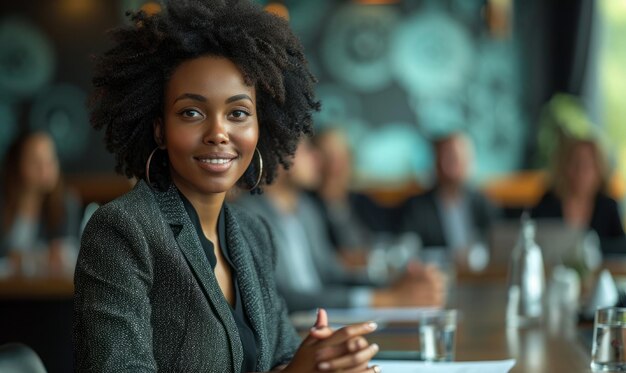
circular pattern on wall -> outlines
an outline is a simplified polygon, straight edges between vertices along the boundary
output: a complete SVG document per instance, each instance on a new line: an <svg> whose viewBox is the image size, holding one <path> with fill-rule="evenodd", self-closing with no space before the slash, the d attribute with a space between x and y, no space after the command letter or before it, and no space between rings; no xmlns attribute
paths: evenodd
<svg viewBox="0 0 626 373"><path fill-rule="evenodd" d="M55 65L53 49L46 37L40 30L26 21L15 17L11 17L0 20L0 56L0 95L4 96L23 97L33 94L50 81L53 74Z"/></svg>
<svg viewBox="0 0 626 373"><path fill-rule="evenodd" d="M481 117L474 119L473 124L469 129L469 133L475 143L476 157L474 177L479 180L492 176L507 173L519 169L523 160L528 135L526 126L518 102L509 97L495 98L492 104L493 110Z"/></svg>
<svg viewBox="0 0 626 373"><path fill-rule="evenodd" d="M328 72L338 81L362 92L371 92L383 89L391 83L391 77L388 60L390 35L398 20L398 14L394 8L386 6L377 6L355 5L350 4L343 7L334 15L326 29L321 48L322 59Z"/></svg>
<svg viewBox="0 0 626 373"><path fill-rule="evenodd" d="M414 125L403 123L388 123L377 129L370 129L355 148L355 169L357 177L367 180L391 181L402 181L408 178L429 173L432 168L433 157L430 143L423 137Z"/></svg>
<svg viewBox="0 0 626 373"><path fill-rule="evenodd" d="M471 106L473 99L485 98L488 102L492 102L493 97L499 97L503 95L510 96L514 96L518 94L520 85L519 78L521 74L518 65L514 46L509 43L505 43L496 41L485 41L480 44L478 50L475 68L469 83L469 93L468 97ZM480 93L481 90L486 92L487 97ZM480 104L482 109L484 109L484 104Z"/></svg>
<svg viewBox="0 0 626 373"><path fill-rule="evenodd" d="M60 158L64 160L80 155L87 145L90 129L88 114L86 108L86 94L78 87L67 84L58 84L40 93L35 100L30 113L30 124L32 129L44 130L50 133L57 145Z"/></svg>
<svg viewBox="0 0 626 373"><path fill-rule="evenodd" d="M460 91L471 69L474 53L471 39L464 27L448 15L438 10L417 13L406 20L397 27L392 40L391 55L391 69L396 79L401 86L414 95L424 94L434 96L447 94Z"/></svg>
<svg viewBox="0 0 626 373"><path fill-rule="evenodd" d="M514 44L497 41L484 41L480 43L475 69L467 88L468 122L471 123L470 130L477 146L476 178L481 179L494 175L510 172L518 168L521 164L524 156L527 133L525 122L522 116L518 97L519 91L519 74Z"/></svg>
<svg viewBox="0 0 626 373"><path fill-rule="evenodd" d="M451 7L454 13L468 20L482 20L481 14L482 10L485 5L486 0L451 0Z"/></svg>
<svg viewBox="0 0 626 373"><path fill-rule="evenodd" d="M371 125L362 120L363 110L359 97L344 89L341 86L333 84L320 84L316 89L317 98L321 103L321 111L313 113L315 126L317 130L334 127L339 128L345 132L351 146L355 146Z"/></svg>
<svg viewBox="0 0 626 373"><path fill-rule="evenodd" d="M316 89L316 94L317 98L321 103L321 107L320 111L313 114L315 123L321 125L339 123L346 120L356 118L362 116L362 106L359 98L345 89L338 85L332 84L320 84Z"/></svg>
<svg viewBox="0 0 626 373"><path fill-rule="evenodd" d="M319 26L324 22L324 18L333 5L333 1L313 1L291 0L286 3L289 12L290 20L290 25L297 36L305 43L311 41L322 28Z"/></svg>
<svg viewBox="0 0 626 373"><path fill-rule="evenodd" d="M428 96L420 98L411 98L411 107L415 113L418 126L422 134L428 138L437 138L452 132L461 131L465 128L467 123L464 106L460 99L453 97L433 97Z"/></svg>

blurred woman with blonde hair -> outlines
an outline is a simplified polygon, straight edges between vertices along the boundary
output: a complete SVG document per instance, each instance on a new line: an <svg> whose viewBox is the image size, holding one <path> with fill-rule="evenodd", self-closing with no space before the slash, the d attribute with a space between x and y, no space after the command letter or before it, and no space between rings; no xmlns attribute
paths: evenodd
<svg viewBox="0 0 626 373"><path fill-rule="evenodd" d="M567 224L578 229L593 229L600 238L603 252L624 251L624 232L617 202L609 196L607 189L608 179L608 167L605 155L599 143L592 138L565 138L561 143L554 159L552 174L552 187L533 210L532 215L536 218L561 218Z"/></svg>

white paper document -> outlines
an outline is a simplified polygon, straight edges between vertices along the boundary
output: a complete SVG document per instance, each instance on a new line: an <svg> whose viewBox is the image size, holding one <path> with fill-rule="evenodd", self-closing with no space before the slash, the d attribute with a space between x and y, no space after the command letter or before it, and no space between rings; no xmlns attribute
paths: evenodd
<svg viewBox="0 0 626 373"><path fill-rule="evenodd" d="M508 360L494 361L460 362L445 362L431 363L415 361L374 360L372 361L372 365L376 364L380 367L383 373L507 373L512 369L516 362L513 358Z"/></svg>
<svg viewBox="0 0 626 373"><path fill-rule="evenodd" d="M437 312L441 308L429 307L406 307L404 308L363 308L341 309L327 309L330 324L339 325L343 325L368 321L375 321L379 323L394 322L417 322L422 314L430 312ZM315 323L316 319L316 315L315 311L306 311L302 312L297 312L292 314L291 319L296 327L309 327Z"/></svg>

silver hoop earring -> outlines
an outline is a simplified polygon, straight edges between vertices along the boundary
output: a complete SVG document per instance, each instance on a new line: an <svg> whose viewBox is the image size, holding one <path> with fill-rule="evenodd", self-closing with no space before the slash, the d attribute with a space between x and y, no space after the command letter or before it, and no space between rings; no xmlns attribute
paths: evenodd
<svg viewBox="0 0 626 373"><path fill-rule="evenodd" d="M150 154L147 160L145 168L145 177L147 182L150 187L151 185L150 177L149 175L150 169L150 165L153 157L157 150L159 150L159 149L158 145Z"/></svg>
<svg viewBox="0 0 626 373"><path fill-rule="evenodd" d="M250 188L247 190L251 191L257 188L261 181L263 173L263 162L261 154L257 147L256 149L255 147L255 152L258 156L259 170L257 179L254 185Z"/></svg>

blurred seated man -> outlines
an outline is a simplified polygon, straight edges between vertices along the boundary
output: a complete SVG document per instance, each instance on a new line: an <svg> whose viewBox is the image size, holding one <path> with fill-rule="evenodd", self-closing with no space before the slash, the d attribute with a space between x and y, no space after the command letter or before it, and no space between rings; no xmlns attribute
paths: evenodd
<svg viewBox="0 0 626 373"><path fill-rule="evenodd" d="M313 143L319 155L319 169L320 173L319 182L311 196L317 201L324 216L329 236L334 247L342 251L352 251L364 247L371 238L370 233L361 222L352 207L350 184L352 180L352 159L347 141L341 132L336 129L328 129L316 134Z"/></svg>
<svg viewBox="0 0 626 373"><path fill-rule="evenodd" d="M607 253L626 253L626 242L622 223L617 202L606 193L608 174L606 160L598 144L591 139L572 139L563 140L557 151L553 164L552 179L552 186L546 193L532 211L532 217L537 218L559 218L572 227L586 230L591 229L597 233L600 239L602 252Z"/></svg>
<svg viewBox="0 0 626 373"><path fill-rule="evenodd" d="M237 202L252 212L261 215L272 225L278 250L276 277L278 289L286 301L290 311L307 310L317 307L334 308L361 307L419 306L443 305L444 301L444 279L440 272L433 267L425 267L417 263L410 263L404 276L387 288L376 288L364 273L348 272L338 261L316 204L302 189L313 187L318 181L318 164L314 150L309 141L301 143L296 153L292 167L287 171L281 168L272 186L266 188L263 195L252 198L243 196Z"/></svg>
<svg viewBox="0 0 626 373"><path fill-rule="evenodd" d="M406 202L403 223L404 230L416 232L421 236L423 247L446 247L455 250L464 250L477 243L484 243L491 223L498 215L497 209L478 191L471 188L467 183L468 174L472 161L473 154L470 140L463 134L457 132L436 140L434 144L436 180L433 188L422 194L411 198Z"/></svg>
<svg viewBox="0 0 626 373"><path fill-rule="evenodd" d="M351 190L352 176L352 154L347 138L339 128L327 128L317 132L313 140L313 144L319 155L320 165L320 173L319 182L315 189L309 194L317 203L321 213L332 244L345 263L351 266L363 266L367 264L367 257L374 243L383 237L398 241L400 210L389 207L382 207L365 195Z"/></svg>
<svg viewBox="0 0 626 373"><path fill-rule="evenodd" d="M71 269L64 268L64 249L77 249L78 234L80 222L80 205L77 199L65 189L60 175L59 164L54 144L49 135L43 132L22 134L11 144L5 156L2 183L2 218L0 228L0 256L7 255L11 257L15 272L24 275L32 275L37 273L23 273L44 270L52 274L62 274L63 270L70 273ZM36 259L26 263L27 259L33 255L43 255L45 268L34 268L29 264L40 263Z"/></svg>

